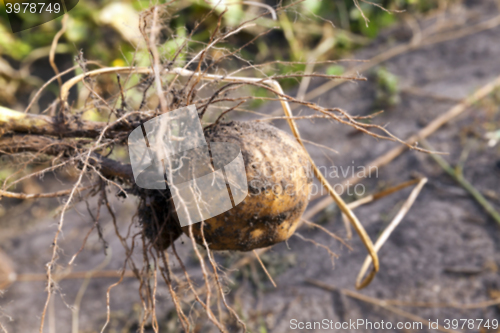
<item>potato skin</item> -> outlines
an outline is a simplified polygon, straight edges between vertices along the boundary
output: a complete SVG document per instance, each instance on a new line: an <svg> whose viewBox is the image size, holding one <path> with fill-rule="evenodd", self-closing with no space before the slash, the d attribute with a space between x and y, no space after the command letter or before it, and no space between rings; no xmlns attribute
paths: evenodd
<svg viewBox="0 0 500 333"><path fill-rule="evenodd" d="M208 142L231 142L240 145L244 161L249 191L245 200L229 211L209 219L204 222L193 224L192 229L196 241L202 245L201 230L202 223L205 238L210 248L214 250L229 250L248 251L258 248L267 247L286 240L294 233L308 202L312 177L308 155L294 137L266 123L260 122L243 122L234 121L227 123L220 123L215 126L205 130L205 135ZM182 227L184 233L188 235L190 226Z"/></svg>

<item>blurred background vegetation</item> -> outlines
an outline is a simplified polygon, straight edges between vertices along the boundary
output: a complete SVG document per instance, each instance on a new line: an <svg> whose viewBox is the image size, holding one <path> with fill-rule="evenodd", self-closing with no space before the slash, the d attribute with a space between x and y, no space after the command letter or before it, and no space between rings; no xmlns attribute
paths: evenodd
<svg viewBox="0 0 500 333"><path fill-rule="evenodd" d="M228 6L223 18L224 27L235 27L241 22L266 13L265 5L276 7L291 6L285 11L279 12L275 19L269 14L262 16L255 21L255 25L247 28L230 38L228 43L212 49L210 56L216 59L222 47L230 51L246 45L241 51L241 57L252 64L274 61L294 61L298 62L332 60L346 58L356 49L369 43L385 28L403 19L408 15L420 15L446 5L446 1L432 0L377 0L374 5L362 2L358 3L369 23L365 19L352 0L323 1L319 0L292 1L261 1L258 7L255 3L221 0ZM102 1L80 0L77 6L70 11L66 31L59 41L55 59L60 71L75 65L79 57L97 61L104 66L149 65L149 60L140 47L138 24L140 12L150 7L152 1L146 0ZM62 17L28 30L12 34L3 2L0 3L0 105L22 110L40 86L54 75L48 61L51 43L62 24ZM186 39L196 25L211 9L214 4L205 0L173 1L167 11L173 15L164 19L168 33L162 36L160 49L165 61L171 60L179 45ZM192 36L184 53L175 58L175 66L183 66L188 58L187 52L196 52L209 42L210 36L217 24L217 17L212 14ZM383 87L380 98L391 104L398 101L394 96L394 80L388 72L380 71L375 74ZM306 64L281 64L262 70L267 75L288 73L306 70ZM41 112L57 97L58 85L55 81L46 91L35 107L35 112ZM324 70L327 74L340 75L345 71L341 64L326 64ZM219 68L229 71L241 68L243 61L218 64ZM287 79L281 82L286 89L298 84L297 79ZM253 88L255 96L266 97L266 91ZM111 83L104 77L98 82L104 88ZM82 72L77 70L65 76L62 81ZM260 38L254 38L269 29L273 29ZM257 107L263 100L255 100L253 106ZM388 10L381 10L375 5L379 5ZM20 22L28 26L33 22ZM162 5L166 0L157 0ZM390 11L405 11L397 14Z"/></svg>

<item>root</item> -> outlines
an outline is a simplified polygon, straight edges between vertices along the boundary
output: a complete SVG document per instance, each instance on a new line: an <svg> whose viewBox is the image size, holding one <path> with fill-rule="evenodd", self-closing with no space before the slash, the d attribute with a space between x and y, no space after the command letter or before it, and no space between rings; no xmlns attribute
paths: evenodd
<svg viewBox="0 0 500 333"><path fill-rule="evenodd" d="M326 250L330 256L332 264L333 267L334 265L334 260L338 258L338 255L331 251L329 247L325 245L319 243L311 239L305 237L300 234L300 233L297 232L293 235L298 237L304 241L309 242L313 244L318 247L320 247Z"/></svg>
<svg viewBox="0 0 500 333"><path fill-rule="evenodd" d="M207 272L204 259L198 249L196 241L192 231L192 224L189 225L189 236L191 240L193 248L198 259L202 270L205 283L206 293L207 316L212 323L218 327L220 331L224 333L227 332L220 322L216 319L210 307L211 302L210 304L211 289L208 272Z"/></svg>
<svg viewBox="0 0 500 333"><path fill-rule="evenodd" d="M305 223L307 223L306 224L319 229L323 231L333 238L334 239L340 242L350 250L352 251L353 250L351 246L348 244L340 237L331 232L324 227L320 225L309 221L304 219L301 220Z"/></svg>
<svg viewBox="0 0 500 333"><path fill-rule="evenodd" d="M220 281L217 264L211 255L211 251L206 241L204 234L204 226L205 222L201 220L201 236L203 240L203 243L207 252L207 255L214 271L215 279L218 289L218 293L219 293L223 301L225 307L243 328L245 333L247 330L246 325L239 317L236 313L227 303Z"/></svg>
<svg viewBox="0 0 500 333"><path fill-rule="evenodd" d="M269 273L264 264L260 258L257 251L255 250L253 250L253 252L255 255L261 266L269 279L275 288L277 288L277 286L272 277Z"/></svg>

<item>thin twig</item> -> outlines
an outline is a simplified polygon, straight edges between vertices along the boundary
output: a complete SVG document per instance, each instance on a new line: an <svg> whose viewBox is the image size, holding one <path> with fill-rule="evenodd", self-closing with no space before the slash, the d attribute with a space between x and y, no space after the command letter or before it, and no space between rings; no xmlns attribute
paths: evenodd
<svg viewBox="0 0 500 333"><path fill-rule="evenodd" d="M350 250L352 251L353 250L351 246L345 242L342 238L336 235L335 234L324 227L320 225L307 220L303 218L302 217L301 221L312 227L318 228L319 229L323 231L336 240L340 242L344 245Z"/></svg>
<svg viewBox="0 0 500 333"><path fill-rule="evenodd" d="M55 63L55 55L57 46L59 39L65 32L67 28L67 23L69 16L69 14L65 13L62 20L62 25L61 29L57 32L53 39L49 55L49 60L50 64L56 75L59 85L60 89L62 85L62 81L59 75L59 71L56 64Z"/></svg>
<svg viewBox="0 0 500 333"><path fill-rule="evenodd" d="M55 192L49 193L28 194L11 192L0 190L0 198L5 197L25 200L29 199L46 198L52 198L64 196L70 194L73 190L74 189L69 189L67 190L63 190ZM92 188L94 185L90 186L88 186L80 188L77 189L78 192Z"/></svg>
<svg viewBox="0 0 500 333"><path fill-rule="evenodd" d="M89 284L91 280L94 276L94 274L100 271L108 265L111 259L112 255L110 251L103 261L96 267L92 270L88 271L81 286L80 287L74 301L72 309L72 333L79 333L79 313L81 302Z"/></svg>
<svg viewBox="0 0 500 333"><path fill-rule="evenodd" d="M494 299L480 302L476 303L465 304L451 303L442 303L420 302L409 302L397 300L393 300L389 299L383 301L390 305L405 307L412 307L435 308L453 308L462 310L483 309L489 307L496 306L500 305L500 298L496 298Z"/></svg>
<svg viewBox="0 0 500 333"><path fill-rule="evenodd" d="M260 258L259 255L256 250L253 250L253 252L255 255L255 256L259 262L264 271L271 282L276 289L277 287L277 286L275 282L270 274L266 268L264 264Z"/></svg>
<svg viewBox="0 0 500 333"><path fill-rule="evenodd" d="M375 250L377 253L386 241L387 241L391 234L399 224L410 209L418 196L421 190L427 181L427 178L422 178L417 185L412 191L410 195L401 208L397 214L391 222L382 233L377 240L374 245ZM369 266L371 262L371 257L367 256L357 277L357 281L361 281L361 280Z"/></svg>
<svg viewBox="0 0 500 333"><path fill-rule="evenodd" d="M329 247L314 240L303 236L300 233L296 232L295 232L294 236L295 236L303 240L303 241L311 243L318 247L325 249L328 253L330 255L332 266L334 266L334 259L338 259L338 255L333 252Z"/></svg>

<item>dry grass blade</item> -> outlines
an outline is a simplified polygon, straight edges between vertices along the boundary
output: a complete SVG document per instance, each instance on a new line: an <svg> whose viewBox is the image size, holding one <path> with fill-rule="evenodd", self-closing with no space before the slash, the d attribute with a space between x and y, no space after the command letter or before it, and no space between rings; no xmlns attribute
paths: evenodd
<svg viewBox="0 0 500 333"><path fill-rule="evenodd" d="M78 291L77 295L73 304L72 319L72 333L79 333L79 313L81 302L89 284L95 273L100 271L108 265L111 259L112 254L110 251L102 263L101 263L94 269L88 272L87 273L83 282L79 290Z"/></svg>
<svg viewBox="0 0 500 333"><path fill-rule="evenodd" d="M335 234L324 227L320 225L304 219L302 219L302 222L307 224L308 225L319 229L323 231L333 238L334 239L340 242L350 250L352 251L353 250L351 246L345 242L342 238L336 235Z"/></svg>
<svg viewBox="0 0 500 333"><path fill-rule="evenodd" d="M393 313L402 317L413 321L422 323L424 325L428 325L429 321L423 318L405 311L399 309L387 304L384 300L381 300L364 295L360 293L356 292L350 290L337 288L328 284L312 279L308 279L304 281L319 288L326 290L334 292L338 292L352 298L377 306L381 307ZM439 331L447 333L462 333L459 331L444 328L443 326L439 325L438 328Z"/></svg>
<svg viewBox="0 0 500 333"><path fill-rule="evenodd" d="M412 191L410 195L391 222L382 233L375 243L374 247L377 253L386 241L387 241L391 234L399 224L410 209L418 196L421 190L427 181L427 178L422 178L417 185ZM367 257L364 262L360 271L357 277L357 283L361 283L360 282L371 262L371 258Z"/></svg>
<svg viewBox="0 0 500 333"><path fill-rule="evenodd" d="M405 188L419 183L422 179L415 179L397 185L383 190L374 194L370 195L366 197L350 203L348 204L349 208L354 209L370 202L378 200L386 196L390 195L399 191Z"/></svg>
<svg viewBox="0 0 500 333"><path fill-rule="evenodd" d="M413 307L436 308L453 308L463 310L479 309L483 309L487 307L496 306L500 305L500 298L496 298L491 300L474 303L467 304L449 303L440 303L418 302L408 302L396 300L384 300L387 304L392 305L404 307Z"/></svg>
<svg viewBox="0 0 500 333"><path fill-rule="evenodd" d="M4 325L0 322L0 329L1 329L3 333L8 333L8 332Z"/></svg>
<svg viewBox="0 0 500 333"><path fill-rule="evenodd" d="M408 181L393 187L384 190L374 194L365 197L348 204L349 209L354 209L361 206L372 202L403 189L407 187L415 184L419 182L419 178L414 180ZM347 233L347 239L352 239L352 231L349 223L345 215L342 213L342 221L344 222ZM314 211L309 211L305 214L311 217L315 215Z"/></svg>
<svg viewBox="0 0 500 333"><path fill-rule="evenodd" d="M253 252L255 255L261 266L269 279L275 288L277 287L277 286L272 277L266 268L264 264L260 258L258 252L255 250L253 250Z"/></svg>
<svg viewBox="0 0 500 333"><path fill-rule="evenodd" d="M58 273L54 274L53 277L54 280L59 281L71 279L86 279L91 272L93 279L100 278L119 278L122 276L125 278L131 278L136 277L132 271L128 270L124 273L120 271L114 270L103 270L101 271L84 271L80 272ZM25 282L42 281L46 280L46 274L26 273L17 275L15 282Z"/></svg>
<svg viewBox="0 0 500 333"><path fill-rule="evenodd" d="M293 235L295 236L303 240L303 241L311 243L318 247L325 249L329 255L331 260L332 266L334 266L334 260L338 258L338 255L331 251L329 247L314 240L309 238L307 238L301 235L301 234L297 232Z"/></svg>
<svg viewBox="0 0 500 333"><path fill-rule="evenodd" d="M447 173L470 194L485 210L499 225L500 223L500 214L484 196L468 181L464 178L462 174L455 171L448 163L445 159L438 155L432 154L431 156L442 169ZM422 146L432 147L426 140L422 140Z"/></svg>
<svg viewBox="0 0 500 333"><path fill-rule="evenodd" d="M72 189L68 189L50 193L42 193L32 194L18 193L0 190L0 198L5 197L25 200L29 199L46 198L54 198L64 196L70 194L72 191ZM77 190L78 192L92 188L94 186L89 186L85 187L79 188Z"/></svg>
<svg viewBox="0 0 500 333"><path fill-rule="evenodd" d="M255 1L241 1L242 4L246 5L250 5L267 9L270 14L271 14L272 20L276 21L277 19L277 17L275 9L269 5Z"/></svg>
<svg viewBox="0 0 500 333"><path fill-rule="evenodd" d="M50 85L53 81L58 80L60 80L61 76L62 76L71 72L77 68L79 67L79 65L75 65L60 73L59 73L44 83L42 87L37 91L26 108L24 112L27 113L31 109L33 105L38 99L38 98L45 88Z"/></svg>
<svg viewBox="0 0 500 333"><path fill-rule="evenodd" d="M323 186L328 192L333 200L339 207L342 212L346 215L358 234L362 240L370 256L372 257L373 267L372 271L367 275L366 279L356 286L359 289L366 287L371 281L379 270L379 264L377 255L373 248L373 244L366 231L352 211L345 203L332 187L317 167L310 155L308 154L314 173ZM308 151L301 139L299 131L293 118L292 112L288 103L285 99L281 98L280 100L285 114L288 118L288 123L294 135L305 150ZM281 95L284 92L278 82L272 81L270 82Z"/></svg>

